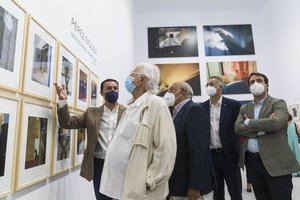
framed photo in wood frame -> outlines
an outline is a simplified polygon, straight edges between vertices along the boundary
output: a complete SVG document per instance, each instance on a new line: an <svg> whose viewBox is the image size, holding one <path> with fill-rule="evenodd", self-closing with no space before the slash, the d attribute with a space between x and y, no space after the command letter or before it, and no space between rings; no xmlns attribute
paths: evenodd
<svg viewBox="0 0 300 200"><path fill-rule="evenodd" d="M24 79L23 90L24 94L38 98L50 101L54 101L54 91L53 82L55 73L56 43L56 38L49 33L38 21L33 18L29 16L28 36L27 43L25 73Z"/></svg>
<svg viewBox="0 0 300 200"><path fill-rule="evenodd" d="M88 96L90 92L89 82L89 70L86 65L84 65L80 60L78 63L77 83L77 93L76 108L84 111L88 107L89 103L89 98Z"/></svg>
<svg viewBox="0 0 300 200"><path fill-rule="evenodd" d="M21 86L20 82L21 74L24 58L25 39L26 31L26 12L14 2L10 0L2 0L0 3L0 87L6 89L15 91L19 91Z"/></svg>
<svg viewBox="0 0 300 200"><path fill-rule="evenodd" d="M14 179L15 178L14 173L15 166L16 150L17 146L16 143L17 139L16 138L18 127L16 127L18 123L19 100L9 99L10 98L0 96L0 198L6 196L11 193L13 189L11 186Z"/></svg>
<svg viewBox="0 0 300 200"><path fill-rule="evenodd" d="M67 93L67 100L68 106L73 108L75 107L76 89L76 82L77 64L76 57L71 52L71 51L66 48L63 44L59 43L58 54L57 78L56 83L60 86L64 85L66 89Z"/></svg>
<svg viewBox="0 0 300 200"><path fill-rule="evenodd" d="M40 181L44 180L50 176L51 152L53 129L53 108L49 105L43 105L33 104L33 102L25 101L24 100L22 110L22 117L21 130L22 130L20 138L19 149L18 177L16 187L17 190L27 187Z"/></svg>

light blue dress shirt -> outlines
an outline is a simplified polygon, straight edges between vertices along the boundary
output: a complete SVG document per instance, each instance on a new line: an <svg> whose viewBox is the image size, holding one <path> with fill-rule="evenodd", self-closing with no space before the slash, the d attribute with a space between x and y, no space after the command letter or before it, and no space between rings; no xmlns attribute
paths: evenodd
<svg viewBox="0 0 300 200"><path fill-rule="evenodd" d="M259 149L257 139L250 138L248 141L247 150L252 153L259 153ZM265 99L263 99L263 100L256 104L257 103L253 102L254 104L254 119L259 119L259 115ZM244 122L244 123L247 127L249 124L249 119L246 119ZM260 131L256 134L260 136L265 134L265 132Z"/></svg>

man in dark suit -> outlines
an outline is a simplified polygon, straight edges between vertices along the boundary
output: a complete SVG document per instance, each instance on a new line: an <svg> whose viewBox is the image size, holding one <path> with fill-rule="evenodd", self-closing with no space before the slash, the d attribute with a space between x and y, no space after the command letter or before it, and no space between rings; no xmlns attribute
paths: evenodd
<svg viewBox="0 0 300 200"><path fill-rule="evenodd" d="M97 200L108 200L112 199L104 195L99 192L103 166L106 152L118 123L125 109L123 105L117 103L119 90L119 85L117 81L113 79L106 79L101 84L101 94L105 100L105 102L102 106L94 108L92 107L88 108L82 115L70 116L68 106L66 101L67 97L67 92L64 85L61 87L55 84L56 90L58 97L58 108L57 113L60 126L65 129L72 129L87 128L87 146L82 163L80 175L89 181L93 180L95 196Z"/></svg>
<svg viewBox="0 0 300 200"><path fill-rule="evenodd" d="M236 119L235 128L237 134L243 137L241 147L240 159L239 163L242 168L245 163L250 177L254 192L257 200L291 200L293 187L292 180L292 173L300 171L299 165L288 144L287 138L288 112L286 104L284 100L274 98L268 95L269 84L269 80L264 74L258 73L251 73L248 79L248 85L250 86L250 90L254 97L254 100L242 106L237 121Z"/></svg>
<svg viewBox="0 0 300 200"><path fill-rule="evenodd" d="M211 98L202 104L206 111L207 117L210 121L210 148L212 155L215 171L217 183L217 187L214 191L214 200L225 200L224 187L224 180L225 180L230 196L232 200L242 200L242 187L240 169L238 165L239 153L239 137L235 134L234 125L239 113L240 103L234 100L222 97L223 83L222 79L216 75L208 79L206 86L208 94Z"/></svg>
<svg viewBox="0 0 300 200"><path fill-rule="evenodd" d="M175 200L183 200L187 199L192 200L207 200L212 199L213 195L214 183L213 167L209 143L210 134L209 131L209 120L202 106L193 102L191 99L193 95L193 91L190 85L185 82L180 82L172 85L172 86L164 97L168 105L174 107L173 112L173 119L176 131L177 145L177 154L174 169L169 182L169 187L171 199Z"/></svg>

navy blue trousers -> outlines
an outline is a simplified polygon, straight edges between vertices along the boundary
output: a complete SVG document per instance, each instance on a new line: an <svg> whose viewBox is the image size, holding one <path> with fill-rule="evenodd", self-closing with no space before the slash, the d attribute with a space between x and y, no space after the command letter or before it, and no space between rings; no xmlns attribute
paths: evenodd
<svg viewBox="0 0 300 200"><path fill-rule="evenodd" d="M94 158L94 176L93 181L94 189L96 200L112 200L111 198L99 192L101 179L102 173L104 162L104 160L99 158Z"/></svg>
<svg viewBox="0 0 300 200"><path fill-rule="evenodd" d="M224 180L226 183L231 200L242 200L242 185L240 168L238 166L234 167L228 160L225 155L223 151L219 152L212 152L213 164L214 164L216 181L217 186L215 190L214 191L214 200L225 200L224 184Z"/></svg>

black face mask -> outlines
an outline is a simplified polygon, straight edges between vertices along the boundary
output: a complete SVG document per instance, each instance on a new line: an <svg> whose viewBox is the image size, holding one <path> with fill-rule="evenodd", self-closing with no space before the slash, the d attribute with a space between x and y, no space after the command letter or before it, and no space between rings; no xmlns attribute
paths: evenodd
<svg viewBox="0 0 300 200"><path fill-rule="evenodd" d="M119 95L119 93L113 90L111 91L110 91L105 94L106 100L110 103L116 103L118 99Z"/></svg>

